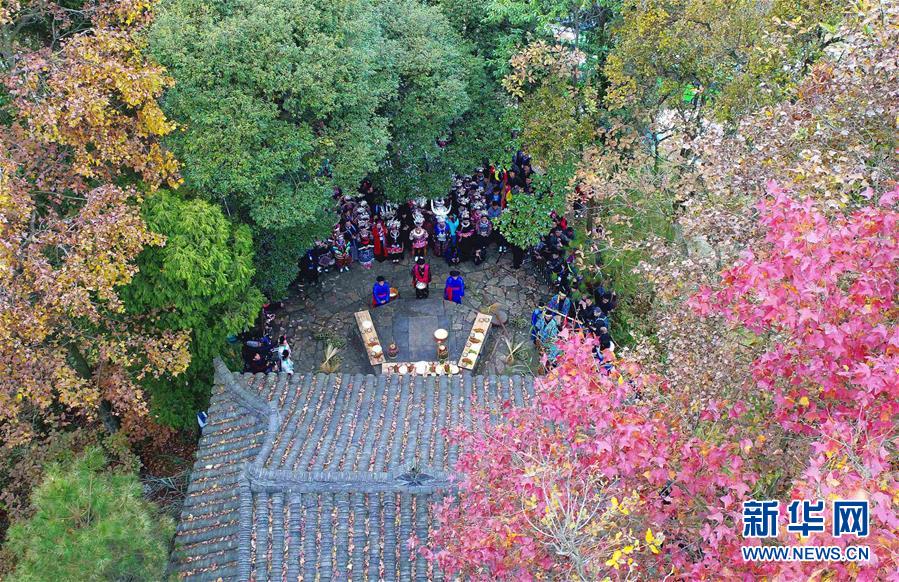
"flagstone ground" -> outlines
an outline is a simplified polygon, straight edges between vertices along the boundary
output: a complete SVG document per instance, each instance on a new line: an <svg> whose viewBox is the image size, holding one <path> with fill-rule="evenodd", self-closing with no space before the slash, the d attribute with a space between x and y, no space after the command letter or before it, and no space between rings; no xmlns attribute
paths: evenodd
<svg viewBox="0 0 899 582"><path fill-rule="evenodd" d="M432 333L437 326L449 326L451 357L458 358L458 353L477 311L494 314L494 322L475 372L479 374L535 374L540 363L529 338L530 313L539 300L547 298L550 290L538 282L529 263L517 270L511 268L511 256L494 254L480 266L465 262L457 267L466 281L466 294L461 306L441 301L444 283L450 269L443 260L431 260L432 280L429 300L417 300L411 282L411 258L407 258L398 265L375 262L369 271L354 263L349 272L323 274L316 285L304 293L293 294L277 314L273 329L275 334L287 334L292 348L294 367L298 372L317 370L322 362L328 342L339 347L340 373L380 373L370 366L357 331L354 312L369 308L383 346L394 340L401 349L397 361L418 361L433 349ZM370 307L372 284L380 274L400 291L400 297L386 306L374 309ZM508 342L514 345L523 343L512 364L507 361Z"/></svg>

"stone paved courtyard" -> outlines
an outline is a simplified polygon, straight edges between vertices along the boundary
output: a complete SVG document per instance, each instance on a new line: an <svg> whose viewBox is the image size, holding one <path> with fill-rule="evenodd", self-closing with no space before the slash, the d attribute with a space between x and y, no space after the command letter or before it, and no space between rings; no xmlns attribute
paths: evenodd
<svg viewBox="0 0 899 582"><path fill-rule="evenodd" d="M287 333L292 349L292 358L297 372L317 370L324 358L328 343L339 348L340 373L380 373L370 366L359 337L354 317L356 311L366 309L370 311L383 347L394 340L401 349L396 361L416 361L420 359L434 360L432 334L436 327L445 327L450 333L450 358L457 359L477 310L495 316L483 351L474 372L478 374L535 374L538 368L537 354L529 340L530 313L541 298L547 298L549 290L537 282L528 263L518 270L511 269L511 255L498 255L494 252L480 267L466 262L457 267L466 281L466 295L461 306L442 301L444 283L450 269L443 260L431 260L432 280L429 299L417 300L411 284L411 257L398 264L375 262L369 271L354 263L349 272L323 274L316 285L307 291L306 297L293 294L278 313L274 323L274 334ZM400 297L386 306L371 309L371 288L377 275L383 275L400 293ZM513 345L522 344L512 363L508 363L508 342Z"/></svg>

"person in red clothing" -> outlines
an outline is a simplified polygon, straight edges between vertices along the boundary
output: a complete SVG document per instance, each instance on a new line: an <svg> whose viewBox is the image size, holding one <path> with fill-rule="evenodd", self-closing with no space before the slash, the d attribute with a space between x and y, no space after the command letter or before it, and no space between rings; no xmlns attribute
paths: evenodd
<svg viewBox="0 0 899 582"><path fill-rule="evenodd" d="M416 261L411 270L412 280L412 284L415 289L416 298L427 298L429 294L429 286L431 279L430 267L423 257L417 257Z"/></svg>
<svg viewBox="0 0 899 582"><path fill-rule="evenodd" d="M378 262L384 261L387 257L387 249L386 242L387 230L381 217L376 215L374 223L371 228L374 248L374 255Z"/></svg>
<svg viewBox="0 0 899 582"><path fill-rule="evenodd" d="M559 227L563 231L567 229L568 225L567 221L564 215L560 217L557 212L553 210L550 215L553 222L555 226Z"/></svg>

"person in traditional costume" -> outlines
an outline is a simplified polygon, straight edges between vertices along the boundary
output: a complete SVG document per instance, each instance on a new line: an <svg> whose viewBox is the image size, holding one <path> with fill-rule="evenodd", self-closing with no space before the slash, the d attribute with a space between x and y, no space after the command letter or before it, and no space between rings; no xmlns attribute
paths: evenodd
<svg viewBox="0 0 899 582"><path fill-rule="evenodd" d="M472 224L477 226L480 221L481 216L486 214L486 210L481 197L478 195L472 197L473 201L471 207L471 213L470 217Z"/></svg>
<svg viewBox="0 0 899 582"><path fill-rule="evenodd" d="M459 250L462 260L466 260L473 256L474 246L474 240L475 230L469 219L466 216L462 221L458 231L459 246Z"/></svg>
<svg viewBox="0 0 899 582"><path fill-rule="evenodd" d="M332 246L337 266L339 272L349 271L352 260L352 250L349 235L345 233L334 237Z"/></svg>
<svg viewBox="0 0 899 582"><path fill-rule="evenodd" d="M318 253L318 271L321 273L329 272L336 262L331 246L328 241L317 241L316 244L319 250Z"/></svg>
<svg viewBox="0 0 899 582"><path fill-rule="evenodd" d="M423 218L422 214L417 212L414 219L415 226L409 234L412 248L413 256L418 257L423 257L426 255L428 243L428 232L423 227L424 218Z"/></svg>
<svg viewBox="0 0 899 582"><path fill-rule="evenodd" d="M390 300L390 285L383 276L378 276L372 290L372 306L375 307L387 304Z"/></svg>
<svg viewBox="0 0 899 582"><path fill-rule="evenodd" d="M460 225L460 221L455 214L450 214L447 219L446 224L449 230L450 238L451 242L458 243L457 232Z"/></svg>
<svg viewBox="0 0 899 582"><path fill-rule="evenodd" d="M395 219L388 222L388 229L386 245L387 255L390 260L395 264L399 263L402 259L404 255L404 245L400 227L400 222Z"/></svg>
<svg viewBox="0 0 899 582"><path fill-rule="evenodd" d="M444 256L450 237L450 230L446 222L446 217L444 216L438 215L436 224L433 231L434 251L437 256L440 257Z"/></svg>
<svg viewBox="0 0 899 582"><path fill-rule="evenodd" d="M434 246L434 252L436 256L440 257L444 256L447 245L452 233L447 221L447 217L449 212L443 200L431 200L431 209L435 218L435 222L432 229L432 235L431 239Z"/></svg>
<svg viewBox="0 0 899 582"><path fill-rule="evenodd" d="M361 231L360 238L360 243L358 251L359 261L363 268L370 269L374 259L373 248L369 231Z"/></svg>
<svg viewBox="0 0 899 582"><path fill-rule="evenodd" d="M412 280L412 284L415 289L416 297L420 299L429 297L429 285L431 281L430 265L421 257L417 257L414 265L411 270Z"/></svg>
<svg viewBox="0 0 899 582"><path fill-rule="evenodd" d="M476 246L478 248L486 248L492 240L493 230L493 226L486 214L482 214L476 226L476 235L477 239Z"/></svg>
<svg viewBox="0 0 899 582"><path fill-rule="evenodd" d="M371 229L374 255L377 261L380 262L384 261L387 257L386 243L387 229L383 221L379 215L376 215Z"/></svg>
<svg viewBox="0 0 899 582"><path fill-rule="evenodd" d="M453 267L460 263L460 258L459 254L458 245L456 241L451 238L448 243L445 250L444 254L444 258L449 266Z"/></svg>
<svg viewBox="0 0 899 582"><path fill-rule="evenodd" d="M350 243L351 253L351 258L354 260L358 260L358 247L359 243L358 238L359 233L358 229L351 219L345 218L343 221L342 233L347 237Z"/></svg>
<svg viewBox="0 0 899 582"><path fill-rule="evenodd" d="M382 216L386 223L391 219L395 218L397 210L397 204L387 201L382 206Z"/></svg>
<svg viewBox="0 0 899 582"><path fill-rule="evenodd" d="M464 281L459 271L455 270L450 272L450 276L447 278L445 286L444 299L450 301L461 304L465 289Z"/></svg>
<svg viewBox="0 0 899 582"><path fill-rule="evenodd" d="M368 204L363 199L359 204L355 211L356 213L356 222L360 230L364 229L369 231L371 223L371 216Z"/></svg>

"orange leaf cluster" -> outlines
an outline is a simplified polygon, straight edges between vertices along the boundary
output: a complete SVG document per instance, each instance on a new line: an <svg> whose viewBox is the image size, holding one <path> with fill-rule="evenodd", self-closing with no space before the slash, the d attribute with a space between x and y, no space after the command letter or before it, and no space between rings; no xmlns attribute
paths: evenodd
<svg viewBox="0 0 899 582"><path fill-rule="evenodd" d="M111 404L113 413L146 414L146 405L138 382L146 375L180 374L188 365L187 335L156 332L142 319L127 314L116 289L129 283L136 271L135 259L145 246L165 244L161 236L149 231L140 214L141 196L135 187L121 185L137 176L149 188L178 182L177 163L158 140L173 129L155 101L171 82L161 67L147 61L140 51L140 29L149 19L150 2L100 2L93 14L93 28L70 37L55 53L49 46L34 51L17 46L16 65L2 78L13 99L8 109L13 121L0 130L0 438L8 445L20 444L35 436L35 427L60 426L79 418L94 418L101 400Z"/></svg>

